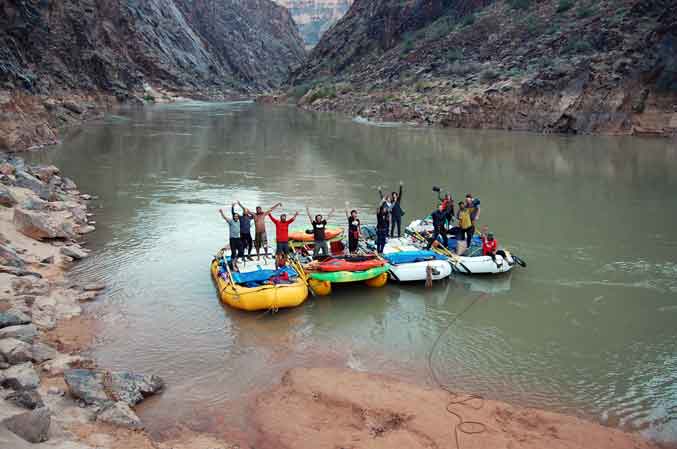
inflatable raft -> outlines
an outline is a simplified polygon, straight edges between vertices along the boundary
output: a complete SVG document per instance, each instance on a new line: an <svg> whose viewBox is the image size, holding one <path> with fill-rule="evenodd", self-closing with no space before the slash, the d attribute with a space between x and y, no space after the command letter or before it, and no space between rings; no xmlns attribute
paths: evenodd
<svg viewBox="0 0 677 449"><path fill-rule="evenodd" d="M516 265L525 266L526 264L520 259L512 255L506 250L506 257L505 258L497 254L495 263L490 256L456 256L448 258L452 269L455 273L471 275L478 274L497 274L506 273L512 270Z"/></svg>
<svg viewBox="0 0 677 449"><path fill-rule="evenodd" d="M495 261L489 256L482 256L482 241L477 233L472 239L470 247L461 256L455 253L457 242L453 235L449 235L447 248L443 247L442 242L438 242L439 246L433 246L433 250L440 255L446 256L451 267L452 272L456 273L470 275L485 274L498 274L510 272L517 265L526 267L526 263L521 259L508 251L504 250L505 256L497 255ZM412 221L406 228L408 234L414 236L413 240L418 247L428 243L422 235L427 235L432 232L432 223L427 219Z"/></svg>
<svg viewBox="0 0 677 449"><path fill-rule="evenodd" d="M243 310L250 311L295 307L300 305L308 298L308 288L305 278L296 271L293 267L289 266L275 271L274 262L262 263L255 262L240 263L240 272L228 272L225 267L225 263L223 257L215 257L211 264L211 272L219 293L220 300L231 307ZM230 282L231 275L236 282Z"/></svg>
<svg viewBox="0 0 677 449"><path fill-rule="evenodd" d="M309 286L315 294L322 296L331 294L331 285L334 283L340 283L363 282L368 286L377 288L382 287L387 283L388 275L389 265L382 260L375 258L365 258L368 260L360 260L356 261L352 258L331 259L318 263L314 262L306 266L308 272ZM343 270L335 270L334 267L343 267Z"/></svg>
<svg viewBox="0 0 677 449"><path fill-rule="evenodd" d="M296 229L289 232L289 238L290 242L314 242L314 237L312 233L313 232L309 233L305 230L300 230ZM328 227L325 231L325 240L330 241L341 237L344 229L337 227Z"/></svg>
<svg viewBox="0 0 677 449"><path fill-rule="evenodd" d="M390 275L392 279L400 282L423 281L427 280L429 270L432 280L440 280L446 278L452 273L452 269L448 261L446 256L439 254L435 252L421 249L415 245L413 240L405 238L389 239L384 249L384 257L388 262L390 266Z"/></svg>

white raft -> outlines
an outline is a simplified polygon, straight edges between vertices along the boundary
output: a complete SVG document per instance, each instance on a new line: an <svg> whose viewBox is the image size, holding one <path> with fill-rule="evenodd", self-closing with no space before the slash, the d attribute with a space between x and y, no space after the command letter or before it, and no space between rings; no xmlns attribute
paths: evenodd
<svg viewBox="0 0 677 449"><path fill-rule="evenodd" d="M474 256L470 257L464 256L455 256L448 258L452 269L455 273L471 275L478 274L498 274L510 272L514 266L519 263L509 252L505 251L507 256L505 259L500 255L496 255L496 262L494 262L490 256Z"/></svg>
<svg viewBox="0 0 677 449"><path fill-rule="evenodd" d="M506 254L505 258L497 254L495 263L490 256L460 256L454 255L449 257L449 262L454 273L471 275L478 274L497 274L506 273L512 270L515 265L526 266L524 262L517 257L512 255L507 251L503 250ZM411 222L406 229L411 232L420 234L432 232L433 228L431 220L426 219L419 219Z"/></svg>
<svg viewBox="0 0 677 449"><path fill-rule="evenodd" d="M450 263L445 260L432 260L425 261L406 263L395 265L391 263L389 273L394 280L401 282L426 281L428 267L432 268L432 280L440 280L446 278L452 274L452 268ZM405 238L389 239L384 249L384 254L389 254L407 251L420 251L421 249L415 246Z"/></svg>

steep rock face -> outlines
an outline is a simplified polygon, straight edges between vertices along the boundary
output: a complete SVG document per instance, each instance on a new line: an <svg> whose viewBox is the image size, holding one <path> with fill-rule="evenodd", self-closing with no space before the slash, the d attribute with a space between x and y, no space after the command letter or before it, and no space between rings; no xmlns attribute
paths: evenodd
<svg viewBox="0 0 677 449"><path fill-rule="evenodd" d="M244 1L222 0L175 0L182 12L193 28L201 37L207 49L216 61L218 66L223 68L236 79L249 85L261 85L265 87L273 87L278 85L288 77L290 67L300 64L305 56L302 39L288 10L268 0L248 0Z"/></svg>
<svg viewBox="0 0 677 449"><path fill-rule="evenodd" d="M302 99L304 107L319 110L338 110L365 116L451 126L514 129L576 133L600 132L670 135L677 131L677 15L674 0L495 0L421 0L406 2L394 0L356 0L344 19L325 34L306 62L292 74L291 82L299 88L321 84Z"/></svg>
<svg viewBox="0 0 677 449"><path fill-rule="evenodd" d="M318 43L323 33L334 25L338 20L342 18L352 4L352 0L276 0L276 2L287 8L292 15L306 46L311 48Z"/></svg>
<svg viewBox="0 0 677 449"><path fill-rule="evenodd" d="M231 88L262 89L277 85L285 78L290 66L299 63L303 56L302 43L288 11L268 0L205 0L192 2L188 0L68 0L0 0L0 81L7 87L22 87L33 93L41 93L73 89L115 91L132 90L147 82L171 88L227 87Z"/></svg>
<svg viewBox="0 0 677 449"><path fill-rule="evenodd" d="M398 0L356 0L343 18L330 30L326 33L311 53L308 59L300 71L296 72L295 77L305 79L321 76L334 75L350 70L351 66L364 60L371 61L396 45L406 33L421 29L441 16L452 7L467 13L491 1L489 0L416 0L403 2Z"/></svg>

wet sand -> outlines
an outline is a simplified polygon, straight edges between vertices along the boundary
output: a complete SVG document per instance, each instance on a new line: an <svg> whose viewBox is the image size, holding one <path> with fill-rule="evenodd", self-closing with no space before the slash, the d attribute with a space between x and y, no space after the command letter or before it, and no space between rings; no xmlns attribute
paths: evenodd
<svg viewBox="0 0 677 449"><path fill-rule="evenodd" d="M253 413L253 421L258 433L254 447L263 449L384 448L395 449L452 448L459 447L465 449L516 448L581 449L645 449L658 447L636 435L605 427L573 417L537 410L512 406L502 402L481 399L462 394L452 394L441 389L425 388L381 376L342 369L324 368L293 369L284 376L281 384L258 398Z"/></svg>

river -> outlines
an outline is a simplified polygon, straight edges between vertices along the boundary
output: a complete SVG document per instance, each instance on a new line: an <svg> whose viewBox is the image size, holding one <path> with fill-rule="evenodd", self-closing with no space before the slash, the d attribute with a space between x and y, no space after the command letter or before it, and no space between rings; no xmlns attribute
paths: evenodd
<svg viewBox="0 0 677 449"><path fill-rule="evenodd" d="M169 437L183 427L209 432L247 432L245 399L275 384L287 368L302 365L348 366L430 384L428 366L431 346L453 316L476 298L478 303L445 334L430 360L441 378L452 387L519 404L568 413L664 441L677 442L677 148L674 141L632 138L548 136L490 131L419 129L402 126L376 126L329 114L313 114L286 107L239 103L221 104L187 103L122 111L81 128L60 146L32 156L34 160L56 164L85 191L99 197L94 203L98 230L87 238L94 253L71 273L76 280L104 280L110 288L91 310L102 319L102 333L90 353L101 365L157 373L169 383L165 393L144 403L139 413L157 439ZM250 208L282 202L287 213L310 206L312 212L338 208L335 223L344 224L344 201L359 209L365 222L373 220L378 184L392 190L404 180L404 222L432 211L436 200L431 188L435 184L459 197L470 191L482 201L481 223L489 225L501 242L527 261L528 267L499 278L455 277L432 288L392 283L382 289L336 288L332 296L308 300L302 307L273 314L243 313L220 305L208 269L212 255L224 242L227 230L217 211L237 199Z"/></svg>

